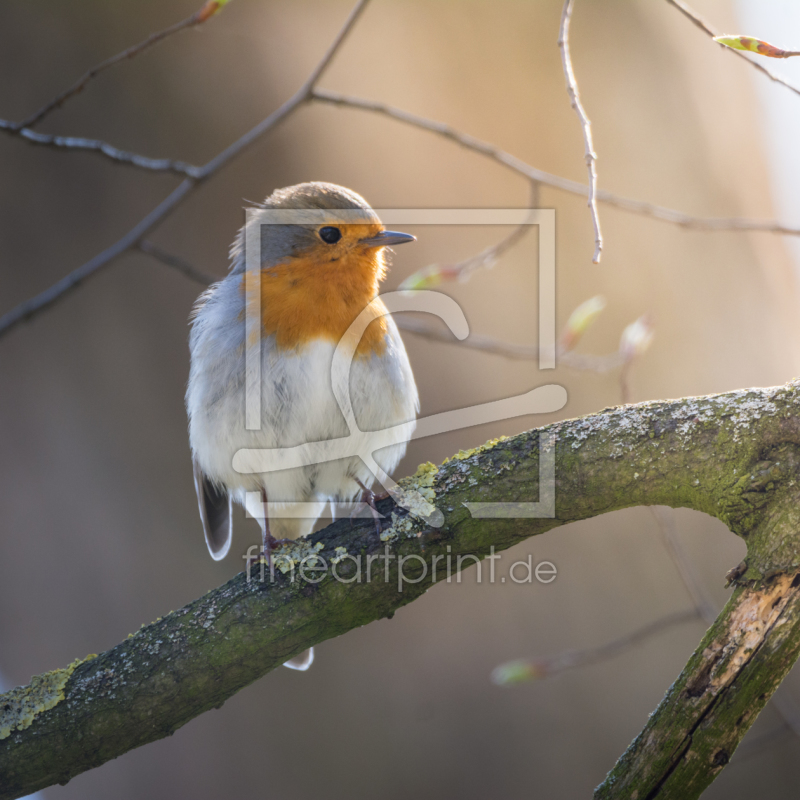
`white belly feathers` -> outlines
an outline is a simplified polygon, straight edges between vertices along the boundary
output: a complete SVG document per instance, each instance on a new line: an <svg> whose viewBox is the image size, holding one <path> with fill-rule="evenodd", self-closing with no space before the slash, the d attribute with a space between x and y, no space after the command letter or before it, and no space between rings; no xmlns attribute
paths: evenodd
<svg viewBox="0 0 800 800"><path fill-rule="evenodd" d="M350 458L278 472L241 474L232 469L233 458L238 449L283 447L347 436L347 426L331 389L331 363L336 343L316 339L296 350L278 350L273 336L264 336L261 343L261 430L245 429L245 327L241 275L232 275L210 289L196 313L190 339L192 362L187 393L190 442L194 457L205 475L242 504L245 492L266 489L269 502L309 502L314 500L353 499L360 491L354 477L369 487L374 479L359 458ZM403 343L393 322L388 318L387 348L383 354L355 358L351 367L350 392L355 419L362 430L373 431L414 420L418 409L417 391ZM377 453L376 461L390 473L405 453L404 441Z"/></svg>

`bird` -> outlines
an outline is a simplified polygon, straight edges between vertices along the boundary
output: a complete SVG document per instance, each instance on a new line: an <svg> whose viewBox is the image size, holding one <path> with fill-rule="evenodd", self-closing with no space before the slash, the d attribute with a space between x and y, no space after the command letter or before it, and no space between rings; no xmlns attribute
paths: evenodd
<svg viewBox="0 0 800 800"><path fill-rule="evenodd" d="M396 326L377 295L387 270L386 248L416 240L409 234L386 230L379 217L362 196L340 185L313 181L278 189L254 207L230 248L230 272L197 298L190 320L190 367L186 399L195 488L206 542L211 556L217 561L227 556L232 540L232 505L237 502L259 521L265 558L278 543L308 535L329 501L355 502L360 498L374 509L373 476L357 456L278 471L244 474L233 469L234 454L242 448L283 448L345 436L350 432L331 386L331 366L335 348L353 321L369 305L375 312L355 351L350 372L350 400L360 430L380 430L417 420L419 397L408 355ZM246 268L246 241L249 225L261 229L254 231L260 244L260 337L246 336ZM245 425L246 353L253 348L260 357L260 427L254 431ZM389 475L406 452L405 439L374 454L379 465ZM300 224L275 224L271 212L284 209L304 211ZM284 503L307 503L306 519L279 516ZM306 670L313 660L313 648L284 663L294 669Z"/></svg>

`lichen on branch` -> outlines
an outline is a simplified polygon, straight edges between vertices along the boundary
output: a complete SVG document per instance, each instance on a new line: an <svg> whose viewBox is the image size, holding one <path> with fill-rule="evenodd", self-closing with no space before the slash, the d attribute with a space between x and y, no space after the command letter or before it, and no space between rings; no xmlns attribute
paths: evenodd
<svg viewBox="0 0 800 800"><path fill-rule="evenodd" d="M665 743L637 758L635 743L615 770L614 786L638 778L647 762L649 786L667 787L671 775L681 775L681 787L705 786L719 771L721 756L694 758L699 748L717 746L727 759L795 659L800 643L800 606L793 576L800 568L800 500L796 478L800 464L800 384L612 408L463 451L437 468L427 464L400 484L403 490L420 492L444 514L444 525L430 530L389 499L378 504L383 527L378 533L372 520L339 521L308 537L307 550L333 568L303 580L301 562L267 575L241 573L192 603L145 627L107 652L76 665L56 692L57 701L51 708L38 707L27 728L15 724L0 744L0 800L10 800L79 774L139 746L168 735L308 647L385 616L420 597L436 580L437 559L460 568L562 525L639 504L687 507L718 517L747 542L748 553L736 593L649 724L649 741ZM555 442L555 517L486 519L471 516L466 503L530 503L539 501L539 438ZM768 615L743 639L739 641L744 602ZM703 685L697 674L709 676L701 694L675 694L674 687ZM700 729L696 724L700 698L715 700ZM733 720L725 709L743 707L747 708ZM0 697L0 707L27 690ZM631 796L607 791L602 797ZM681 800L698 795L687 789ZM690 742L676 751L673 742Z"/></svg>

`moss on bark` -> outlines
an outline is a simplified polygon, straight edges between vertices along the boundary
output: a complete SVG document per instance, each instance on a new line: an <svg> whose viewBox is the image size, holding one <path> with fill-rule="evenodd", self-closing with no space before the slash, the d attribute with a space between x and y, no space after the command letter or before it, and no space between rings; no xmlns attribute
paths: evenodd
<svg viewBox="0 0 800 800"><path fill-rule="evenodd" d="M401 485L420 491L444 513L444 526L430 531L389 500L378 506L388 519L380 536L371 521L340 521L310 537L310 546L344 578L355 578L360 557L363 580L344 584L326 571L315 584L299 578L299 568L248 582L243 573L189 605L145 627L106 653L76 666L63 687L63 699L0 741L0 800L9 800L71 777L144 744L167 735L311 645L388 615L422 595L432 583L433 560L470 554L481 558L564 524L632 506L656 504L692 508L718 517L747 542L746 585L737 591L648 725L598 791L598 797L696 797L719 771L797 656L800 639L800 603L792 577L800 567L800 527L797 476L800 465L800 384L615 408L541 429L556 436L555 518L481 519L471 517L465 502L536 502L539 498L539 432L531 431L458 455L435 470L428 465ZM755 608L764 596L777 603L760 622L758 646L731 656L741 639L731 623L743 606ZM397 584L400 558L408 582ZM0 695L0 728L3 724L3 699Z"/></svg>

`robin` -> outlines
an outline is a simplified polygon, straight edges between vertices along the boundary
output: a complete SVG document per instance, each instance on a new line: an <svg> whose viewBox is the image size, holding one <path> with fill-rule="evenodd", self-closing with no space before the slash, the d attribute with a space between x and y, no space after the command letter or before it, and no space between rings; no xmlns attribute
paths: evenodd
<svg viewBox="0 0 800 800"><path fill-rule="evenodd" d="M240 503L260 523L265 557L282 540L293 540L310 532L328 501L365 501L374 508L373 476L358 457L263 473L243 474L233 469L234 454L242 448L283 448L342 437L349 432L331 385L331 366L335 348L356 317L369 305L377 311L356 348L350 374L350 398L360 430L378 430L414 420L419 409L418 394L406 351L396 326L376 295L387 270L385 248L415 240L411 235L386 230L375 212L359 194L331 183L311 182L276 190L251 215L232 245L230 273L200 296L192 313L190 340L191 367L186 397L196 493L206 541L211 557L219 561L228 553L232 538L232 502ZM261 326L260 337L245 336L246 312L252 288L246 288L245 241L251 224L261 244L259 302ZM246 356L253 347L260 356L260 428L253 430L245 426ZM379 465L390 474L405 453L405 440L377 453ZM271 210L303 210L301 224L275 224ZM282 517L279 511L289 503L304 503L306 518ZM313 648L285 665L305 670L313 659Z"/></svg>

